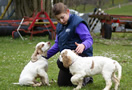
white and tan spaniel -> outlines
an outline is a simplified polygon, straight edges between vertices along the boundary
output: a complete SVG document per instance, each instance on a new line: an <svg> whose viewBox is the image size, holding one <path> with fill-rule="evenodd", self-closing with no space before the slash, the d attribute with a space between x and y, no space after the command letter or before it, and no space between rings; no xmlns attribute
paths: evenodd
<svg viewBox="0 0 132 90"><path fill-rule="evenodd" d="M25 66L20 75L19 79L19 83L13 83L15 84L24 85L39 86L44 85L48 85L49 87L49 84L50 86L48 77L47 73L48 67L48 62L46 58L45 58L47 54L47 50L49 49L51 45L50 42L39 42L36 46L35 50L31 58L32 58L30 62ZM40 78L41 81L39 82L36 81L37 78Z"/></svg>
<svg viewBox="0 0 132 90"><path fill-rule="evenodd" d="M121 76L122 70L122 68L120 64L116 61L106 57L100 56L87 57L83 57L79 56L72 51L68 49L64 49L61 53L59 58L62 63L63 63L64 67L69 68L70 72L73 76L71 78L71 82L75 85L77 85L77 87L73 89L76 90L77 90L81 89L84 77L90 76L98 74L102 74L102 75L104 78L106 82L106 87L102 90L110 90L110 89L112 85L112 79L115 83L115 90L117 90L120 83ZM118 76L117 78L115 72L118 72Z"/></svg>

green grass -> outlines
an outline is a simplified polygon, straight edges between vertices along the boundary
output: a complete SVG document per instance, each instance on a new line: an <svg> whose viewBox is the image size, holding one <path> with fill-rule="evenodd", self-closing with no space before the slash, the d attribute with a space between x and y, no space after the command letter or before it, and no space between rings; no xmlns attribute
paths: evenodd
<svg viewBox="0 0 132 90"><path fill-rule="evenodd" d="M107 2L106 1L104 5L102 5L101 9L105 11L103 12L110 14L125 15L132 15L132 11L131 13L132 9L132 2L131 2L127 0L114 0L114 5L113 7L112 2L113 1L109 0ZM84 9L84 5L81 5L77 6L76 10L80 12L81 13L87 13L95 11L94 10L94 8L99 8L94 5L87 4L85 10ZM75 9L75 7L71 7L69 8ZM121 7L121 8L118 7L120 3Z"/></svg>
<svg viewBox="0 0 132 90"><path fill-rule="evenodd" d="M105 10L105 13L112 14L125 15L132 15L132 11L131 13L132 9L132 4L130 5L121 6L121 8L119 8L119 7L107 10Z"/></svg>
<svg viewBox="0 0 132 90"><path fill-rule="evenodd" d="M34 51L34 48L37 43L41 41L49 41L53 44L52 45L54 44L54 40L48 40L48 38L47 36L33 37L33 39L31 41L28 36L25 36L24 39L26 40L22 41L20 38L15 40L10 36L6 36L8 37L0 37L0 90L71 90L74 88L72 87L58 87L57 83L55 82L51 83L51 85L50 87L46 86L36 87L24 86L14 85L11 83L18 82L19 76L21 72L24 67L30 60L31 56ZM124 33L120 34L118 33L113 33L112 38L111 40L102 39L99 35L93 36L94 40L93 49L94 47L94 55L98 55L105 56L112 58L116 60L122 65L123 69L121 82L120 86L120 90L132 90L132 86L131 88L132 82L131 80L132 76L132 38L131 33ZM57 80L59 70L56 63L57 59L58 59L59 53L57 54L48 60L49 64L49 68L48 72L49 80L51 81L52 79ZM100 75L93 76L94 80L94 84L90 84L82 88L81 90L102 90L105 86L105 82L101 75ZM113 85L111 90L113 90Z"/></svg>
<svg viewBox="0 0 132 90"><path fill-rule="evenodd" d="M102 7L102 9L106 9L117 6L120 4L121 5L126 4L131 2L128 0L114 0L114 5L112 5L112 0L108 0Z"/></svg>
<svg viewBox="0 0 132 90"><path fill-rule="evenodd" d="M95 6L87 4L85 9L84 11L84 6L83 5L79 5L76 9L78 11L81 13L84 13L93 12L93 11L95 7ZM75 8L74 6L73 9L75 9Z"/></svg>

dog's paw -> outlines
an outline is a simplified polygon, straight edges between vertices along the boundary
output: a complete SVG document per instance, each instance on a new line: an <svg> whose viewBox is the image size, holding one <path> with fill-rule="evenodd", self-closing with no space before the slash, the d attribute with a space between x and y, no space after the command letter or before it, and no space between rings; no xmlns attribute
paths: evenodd
<svg viewBox="0 0 132 90"><path fill-rule="evenodd" d="M72 90L80 90L81 88L81 86L79 84L77 87Z"/></svg>
<svg viewBox="0 0 132 90"><path fill-rule="evenodd" d="M104 88L103 90L110 90L108 88Z"/></svg>
<svg viewBox="0 0 132 90"><path fill-rule="evenodd" d="M33 84L33 87L41 86L42 85L41 81L40 83Z"/></svg>
<svg viewBox="0 0 132 90"><path fill-rule="evenodd" d="M47 86L52 86L49 84L47 84Z"/></svg>
<svg viewBox="0 0 132 90"><path fill-rule="evenodd" d="M52 83L56 83L57 81L53 79L49 82L52 84Z"/></svg>
<svg viewBox="0 0 132 90"><path fill-rule="evenodd" d="M44 84L42 85L52 86L48 83L44 83L46 84Z"/></svg>
<svg viewBox="0 0 132 90"><path fill-rule="evenodd" d="M78 88L74 88L73 90L80 90Z"/></svg>
<svg viewBox="0 0 132 90"><path fill-rule="evenodd" d="M32 59L31 62L33 62L33 63L37 61L39 59Z"/></svg>

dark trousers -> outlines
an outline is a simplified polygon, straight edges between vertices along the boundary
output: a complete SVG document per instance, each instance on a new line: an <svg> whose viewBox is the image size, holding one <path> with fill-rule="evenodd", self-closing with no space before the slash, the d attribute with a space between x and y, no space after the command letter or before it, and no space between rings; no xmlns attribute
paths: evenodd
<svg viewBox="0 0 132 90"><path fill-rule="evenodd" d="M72 75L69 70L69 68L66 68L64 67L62 62L60 62L59 58L57 61L57 64L60 70L58 76L58 81L57 82L59 86L74 86L71 81L70 78L71 80ZM80 56L85 57L84 55L80 55Z"/></svg>
<svg viewBox="0 0 132 90"><path fill-rule="evenodd" d="M73 86L73 85L70 79L71 79L72 76L69 71L69 68L66 68L64 67L62 62L60 62L59 58L57 61L57 64L60 70L58 76L58 81L57 82L59 86Z"/></svg>

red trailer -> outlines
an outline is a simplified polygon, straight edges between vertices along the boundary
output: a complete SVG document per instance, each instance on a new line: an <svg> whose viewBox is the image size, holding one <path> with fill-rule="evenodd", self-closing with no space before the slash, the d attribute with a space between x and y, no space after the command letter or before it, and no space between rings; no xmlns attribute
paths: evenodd
<svg viewBox="0 0 132 90"><path fill-rule="evenodd" d="M112 34L112 32L124 32L131 33L132 31L132 16L126 15L112 15L101 13L102 14L97 14L93 13L92 15L89 15L89 17L96 19L97 17L98 21L96 21L97 23L96 22L94 26L96 26L96 25L98 22L99 20L101 22L101 33L102 37L107 38L105 39L110 39ZM119 26L123 25L124 26L124 30L120 31L116 31L117 24ZM131 30L127 32L126 29L130 29Z"/></svg>
<svg viewBox="0 0 132 90"><path fill-rule="evenodd" d="M23 32L31 35L31 39L34 34L35 34L47 32L49 33L50 39L55 39L56 31L56 26L54 26L58 23L55 21L51 20L47 13L44 11L43 6L43 0L41 0L41 11L36 14L38 15L34 15L31 17L23 17L23 19L21 20L0 20L0 30L3 30L3 33L5 30L5 33L8 29L8 31L12 31L12 37L15 38L19 36L22 38L22 34L21 36L20 32Z"/></svg>

